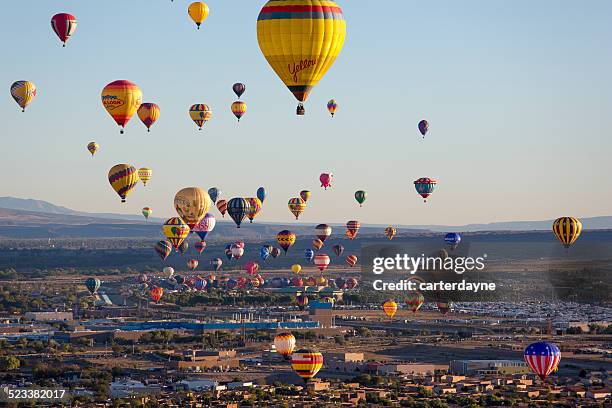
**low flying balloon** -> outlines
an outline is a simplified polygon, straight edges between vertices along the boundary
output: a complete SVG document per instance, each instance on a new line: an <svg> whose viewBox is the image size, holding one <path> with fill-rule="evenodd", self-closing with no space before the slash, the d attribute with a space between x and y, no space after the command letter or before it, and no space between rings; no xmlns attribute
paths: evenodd
<svg viewBox="0 0 612 408"><path fill-rule="evenodd" d="M260 250L260 258L262 261L266 261L270 256L271 255L269 250L266 246L262 246Z"/></svg>
<svg viewBox="0 0 612 408"><path fill-rule="evenodd" d="M300 192L300 197L305 201L303 202L307 202L311 196L311 192L307 190L303 190L301 191Z"/></svg>
<svg viewBox="0 0 612 408"><path fill-rule="evenodd" d="M11 95L18 105L22 108L22 112L25 112L26 107L32 102L37 93L36 87L31 81L20 80L15 82L11 85L10 90Z"/></svg>
<svg viewBox="0 0 612 408"><path fill-rule="evenodd" d="M230 248L231 253L232 257L236 259L237 260L241 258L244 254L245 250L244 247L239 246L235 244L232 244Z"/></svg>
<svg viewBox="0 0 612 408"><path fill-rule="evenodd" d="M246 89L246 85L242 83L235 83L232 87L233 90L239 99L245 91Z"/></svg>
<svg viewBox="0 0 612 408"><path fill-rule="evenodd" d="M354 267L356 264L358 260L357 256L353 255L348 255L345 259L346 262L350 267Z"/></svg>
<svg viewBox="0 0 612 408"><path fill-rule="evenodd" d="M111 168L108 174L108 179L111 186L121 198L121 202L125 203L127 195L134 189L139 179L136 168L128 164L117 164Z"/></svg>
<svg viewBox="0 0 612 408"><path fill-rule="evenodd" d="M200 221L192 230L194 232L198 235L201 240L204 240L214 229L216 225L216 218L210 213L206 213L204 217Z"/></svg>
<svg viewBox="0 0 612 408"><path fill-rule="evenodd" d="M190 230L188 225L179 217L174 217L167 220L164 224L162 228L164 234L168 239L174 248L175 248L177 251L185 239L188 235Z"/></svg>
<svg viewBox="0 0 612 408"><path fill-rule="evenodd" d="M202 240L203 241L196 241L195 245L194 246L195 250L200 254L203 252L206 247L206 242Z"/></svg>
<svg viewBox="0 0 612 408"><path fill-rule="evenodd" d="M322 173L319 178L322 187L324 187L325 191L327 188L332 186L333 178L334 177L332 173Z"/></svg>
<svg viewBox="0 0 612 408"><path fill-rule="evenodd" d="M98 289L100 288L101 283L100 279L96 278L88 278L85 282L86 287L92 295L96 294Z"/></svg>
<svg viewBox="0 0 612 408"><path fill-rule="evenodd" d="M397 232L396 228L395 228L391 226L387 226L389 227L385 228L385 234L389 240L392 240L395 236Z"/></svg>
<svg viewBox="0 0 612 408"><path fill-rule="evenodd" d="M153 213L153 209L149 207L145 207L142 209L142 213L146 220L148 220L149 216Z"/></svg>
<svg viewBox="0 0 612 408"><path fill-rule="evenodd" d="M287 359L291 356L296 344L296 340L293 334L286 332L284 333L280 333L275 336L274 341L274 345L277 352Z"/></svg>
<svg viewBox="0 0 612 408"><path fill-rule="evenodd" d="M436 180L424 177L426 178L420 178L414 181L415 188L418 194L424 198L424 203L428 197L432 194L436 186L437 182Z"/></svg>
<svg viewBox="0 0 612 408"><path fill-rule="evenodd" d="M292 232L287 230L283 230L277 234L277 241L286 254L288 250L288 249L294 245L296 241L296 234Z"/></svg>
<svg viewBox="0 0 612 408"><path fill-rule="evenodd" d="M555 344L543 341L530 344L524 351L524 359L527 364L534 373L539 376L543 382L549 374L556 370L561 358L561 353L559 348Z"/></svg>
<svg viewBox="0 0 612 408"><path fill-rule="evenodd" d="M221 268L223 264L223 262L221 258L214 258L210 260L210 264L214 271L219 271Z"/></svg>
<svg viewBox="0 0 612 408"><path fill-rule="evenodd" d="M392 300L388 300L384 302L382 306L383 310L387 317L392 318L394 317L397 311L398 306L396 302Z"/></svg>
<svg viewBox="0 0 612 408"><path fill-rule="evenodd" d="M445 242L450 248L452 250L456 249L460 242L461 242L461 238L460 234L456 233L449 233L445 235L444 240Z"/></svg>
<svg viewBox="0 0 612 408"><path fill-rule="evenodd" d="M187 263L188 268L193 271L198 267L199 263L199 261L195 259L190 259Z"/></svg>
<svg viewBox="0 0 612 408"><path fill-rule="evenodd" d="M201 24L205 21L209 14L209 8L207 4L203 2L194 2L189 5L188 9L188 13L196 25L199 31Z"/></svg>
<svg viewBox="0 0 612 408"><path fill-rule="evenodd" d="M437 304L436 304L439 311L443 316L445 316L450 312L452 308L452 304L449 302L437 302Z"/></svg>
<svg viewBox="0 0 612 408"><path fill-rule="evenodd" d="M411 291L413 292L409 292L405 301L406 304L410 309L413 313L416 313L424 303L424 297L422 293L417 291Z"/></svg>
<svg viewBox="0 0 612 408"><path fill-rule="evenodd" d="M424 138L428 131L429 127L429 125L428 121L423 119L418 124L418 128L423 137Z"/></svg>
<svg viewBox="0 0 612 408"><path fill-rule="evenodd" d="M309 298L305 295L300 295L296 296L296 302L301 309L308 305L309 301Z"/></svg>
<svg viewBox="0 0 612 408"><path fill-rule="evenodd" d="M304 284L303 279L299 277L295 277L291 279L291 286L298 287L302 287Z"/></svg>
<svg viewBox="0 0 612 408"><path fill-rule="evenodd" d="M217 202L218 197L220 196L221 192L218 188L214 187L211 188L207 190L210 198L215 205Z"/></svg>
<svg viewBox="0 0 612 408"><path fill-rule="evenodd" d="M582 231L582 224L577 218L573 217L562 217L555 220L552 227L553 232L558 240L567 248L568 248L577 240L580 235Z"/></svg>
<svg viewBox="0 0 612 408"><path fill-rule="evenodd" d="M322 248L324 244L322 240L318 238L316 238L312 240L312 245L315 250L318 250Z"/></svg>
<svg viewBox="0 0 612 408"><path fill-rule="evenodd" d="M366 192L362 190L359 190L354 193L354 196L361 208L362 204L366 201L367 196L367 192Z"/></svg>
<svg viewBox="0 0 612 408"><path fill-rule="evenodd" d="M221 214L223 218L227 210L227 201L222 199L217 201L216 206Z"/></svg>
<svg viewBox="0 0 612 408"><path fill-rule="evenodd" d="M89 143L88 142L87 149L91 154L92 158L94 156L99 149L99 144L94 141L93 141Z"/></svg>
<svg viewBox="0 0 612 408"><path fill-rule="evenodd" d="M162 287L158 287L156 286L151 289L149 293L150 295L151 300L156 303L158 303L161 299L163 295L164 291Z"/></svg>
<svg viewBox="0 0 612 408"><path fill-rule="evenodd" d="M170 267L164 267L162 271L165 277L169 278L173 277L175 270L174 272L174 268Z"/></svg>
<svg viewBox="0 0 612 408"><path fill-rule="evenodd" d="M110 83L103 88L101 95L102 104L106 110L115 121L121 128L120 133L124 133L124 128L131 118L141 105L142 101L142 93L139 87L135 84L126 80L117 80Z"/></svg>
<svg viewBox="0 0 612 408"><path fill-rule="evenodd" d="M261 9L257 23L257 32L259 47L269 64L299 102L297 114L304 113L303 103L307 100L311 91L334 63L343 46L346 34L346 25L341 8L334 1L316 2L309 0L296 0L287 5L286 1L270 0Z"/></svg>
<svg viewBox="0 0 612 408"><path fill-rule="evenodd" d="M261 201L262 205L264 203L267 196L267 193L265 188L263 187L259 187L257 190L256 194L257 198Z"/></svg>
<svg viewBox="0 0 612 408"><path fill-rule="evenodd" d="M240 197L236 197L231 199L227 204L227 212L237 225L237 228L240 228L241 223L250 211L250 205L248 201L244 198Z"/></svg>
<svg viewBox="0 0 612 408"><path fill-rule="evenodd" d="M255 263L257 262L249 261L244 265L244 269L247 273L248 274L252 276L256 274L258 272L259 268L259 264Z"/></svg>
<svg viewBox="0 0 612 408"><path fill-rule="evenodd" d="M299 274L302 268L301 265L297 264L293 264L291 268L292 272L295 274Z"/></svg>
<svg viewBox="0 0 612 408"><path fill-rule="evenodd" d="M344 251L344 246L339 244L332 246L332 249L336 256L341 256Z"/></svg>
<svg viewBox="0 0 612 408"><path fill-rule="evenodd" d="M273 258L277 258L281 253L281 250L278 248L274 247L270 253Z"/></svg>
<svg viewBox="0 0 612 408"><path fill-rule="evenodd" d="M152 177L152 169L145 167L143 167L138 170L138 177L142 182L145 187Z"/></svg>
<svg viewBox="0 0 612 408"><path fill-rule="evenodd" d="M211 204L210 198L207 192L198 187L186 187L177 192L174 198L174 206L177 213L185 222L190 228L194 228L204 217L210 208Z"/></svg>
<svg viewBox="0 0 612 408"><path fill-rule="evenodd" d="M315 265L319 270L321 272L325 271L330 263L330 257L326 254L316 254L314 258L314 263Z"/></svg>
<svg viewBox="0 0 612 408"><path fill-rule="evenodd" d="M205 123L211 119L212 115L212 110L208 105L204 104L195 104L190 107L189 112L190 116L193 121L199 128L201 131Z"/></svg>
<svg viewBox="0 0 612 408"><path fill-rule="evenodd" d="M180 254L184 254L188 251L189 245L187 241L185 239L180 245L178 249L178 251Z"/></svg>
<svg viewBox="0 0 612 408"><path fill-rule="evenodd" d="M333 117L337 109L338 105L335 99L331 99L327 104L327 108L332 117Z"/></svg>
<svg viewBox="0 0 612 408"><path fill-rule="evenodd" d="M296 373L299 376L306 382L315 377L322 367L324 362L323 355L319 352L309 349L300 349L292 354L291 359L291 364L292 368Z"/></svg>
<svg viewBox="0 0 612 408"><path fill-rule="evenodd" d="M160 115L160 109L158 105L154 103L142 103L138 109L137 112L138 117L145 126L150 133L150 128L158 119Z"/></svg>
<svg viewBox="0 0 612 408"><path fill-rule="evenodd" d="M298 197L299 198L291 198L288 202L288 207L295 217L297 221L298 220L300 215L303 213L306 208L306 203L303 199Z"/></svg>
<svg viewBox="0 0 612 408"><path fill-rule="evenodd" d="M305 259L309 262L312 262L313 258L314 260L315 252L311 249L305 249L304 254Z"/></svg>
<svg viewBox="0 0 612 408"><path fill-rule="evenodd" d="M239 120L243 117L247 110L247 105L245 102L241 101L236 101L232 103L231 107L231 111L237 119L239 123Z"/></svg>
<svg viewBox="0 0 612 408"><path fill-rule="evenodd" d="M327 279L323 276L318 276L315 281L315 285L320 287L324 287L328 285Z"/></svg>
<svg viewBox="0 0 612 408"><path fill-rule="evenodd" d="M73 15L66 13L60 13L54 15L51 20L51 26L53 30L63 44L63 47L65 47L67 42L74 33L76 29L77 25L77 20Z"/></svg>
<svg viewBox="0 0 612 408"><path fill-rule="evenodd" d="M169 242L164 240L160 240L162 241L158 241L155 245L154 248L156 252L162 259L162 260L166 260L170 254L172 250L172 244Z"/></svg>
<svg viewBox="0 0 612 408"><path fill-rule="evenodd" d="M331 236L332 230L331 226L327 224L320 224L315 227L315 234L317 238L323 242L330 236Z"/></svg>
<svg viewBox="0 0 612 408"><path fill-rule="evenodd" d="M250 197L245 199L249 202L249 208L247 213L247 217L250 221L250 223L252 223L254 219L258 215L261 210L262 206L262 202L259 198L255 197Z"/></svg>
<svg viewBox="0 0 612 408"><path fill-rule="evenodd" d="M347 222L346 226L347 230L347 236L352 240L356 237L360 228L360 224L357 220L352 220Z"/></svg>
<svg viewBox="0 0 612 408"><path fill-rule="evenodd" d="M195 279L193 287L198 291L202 291L207 287L208 283L206 280L200 277L199 277Z"/></svg>

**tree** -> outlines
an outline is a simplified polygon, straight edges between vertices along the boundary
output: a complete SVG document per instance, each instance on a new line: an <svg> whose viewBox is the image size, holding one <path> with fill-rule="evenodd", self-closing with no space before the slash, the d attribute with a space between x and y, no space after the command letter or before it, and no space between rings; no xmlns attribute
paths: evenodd
<svg viewBox="0 0 612 408"><path fill-rule="evenodd" d="M5 356L0 358L0 370L3 371L11 371L19 369L20 365L20 361L17 357L13 356Z"/></svg>

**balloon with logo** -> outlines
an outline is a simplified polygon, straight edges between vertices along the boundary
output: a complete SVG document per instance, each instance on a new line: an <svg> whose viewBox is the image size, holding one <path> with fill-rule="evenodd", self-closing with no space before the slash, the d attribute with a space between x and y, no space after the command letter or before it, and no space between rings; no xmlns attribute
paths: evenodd
<svg viewBox="0 0 612 408"><path fill-rule="evenodd" d="M138 170L138 177L142 182L145 187L152 177L152 172L151 168L143 167Z"/></svg>
<svg viewBox="0 0 612 408"><path fill-rule="evenodd" d="M423 119L418 124L418 128L420 132L423 137L424 138L427 133L429 128L429 124L428 121Z"/></svg>
<svg viewBox="0 0 612 408"><path fill-rule="evenodd" d="M362 204L366 201L367 196L367 192L366 192L362 190L359 190L354 193L354 195L356 200L359 204L361 208Z"/></svg>
<svg viewBox="0 0 612 408"><path fill-rule="evenodd" d="M296 197L298 198L291 198L288 202L288 207L295 217L297 221L298 220L300 215L303 213L306 208L306 204L304 200L302 198Z"/></svg>
<svg viewBox="0 0 612 408"><path fill-rule="evenodd" d="M51 20L51 25L53 30L63 44L63 47L65 47L67 42L75 32L77 26L77 22L76 17L70 14L66 13L58 13L53 16Z"/></svg>
<svg viewBox="0 0 612 408"><path fill-rule="evenodd" d="M299 102L298 114L305 114L303 105L312 90L333 64L342 49L346 33L346 25L341 8L334 1L316 2L309 0L295 0L288 4L284 1L270 0L263 6L258 17L257 26L258 43L265 58L273 69Z"/></svg>
<svg viewBox="0 0 612 408"><path fill-rule="evenodd" d="M350 255L345 258L346 263L351 267L354 267L356 264L358 260L357 256L353 255Z"/></svg>
<svg viewBox="0 0 612 408"><path fill-rule="evenodd" d="M396 228L395 228L391 226L387 226L389 227L385 228L385 234L389 240L392 240L395 236L397 232Z"/></svg>
<svg viewBox="0 0 612 408"><path fill-rule="evenodd" d="M240 228L241 223L250 211L250 205L248 201L244 198L240 197L236 197L231 199L227 204L227 212L237 225L237 228Z"/></svg>
<svg viewBox="0 0 612 408"><path fill-rule="evenodd" d="M201 24L205 21L209 14L209 8L207 4L203 2L199 1L198 2L194 2L189 5L188 9L188 13L196 25L199 31Z"/></svg>
<svg viewBox="0 0 612 408"><path fill-rule="evenodd" d="M318 238L316 238L312 240L312 245L315 250L318 250L322 248L324 244L322 240Z"/></svg>
<svg viewBox="0 0 612 408"><path fill-rule="evenodd" d="M247 110L247 105L245 102L241 101L236 101L232 103L231 107L231 111L237 119L238 123L242 117L243 117Z"/></svg>
<svg viewBox="0 0 612 408"><path fill-rule="evenodd" d="M309 262L312 262L313 258L314 260L315 252L311 249L305 249L304 254L305 259Z"/></svg>
<svg viewBox="0 0 612 408"><path fill-rule="evenodd" d="M172 267L164 267L162 271L164 276L168 278L171 278L174 274L175 271L174 270Z"/></svg>
<svg viewBox="0 0 612 408"><path fill-rule="evenodd" d="M286 359L290 357L296 345L296 340L292 333L284 332L286 333L280 333L275 336L274 340L274 344L276 351L280 354Z"/></svg>
<svg viewBox="0 0 612 408"><path fill-rule="evenodd" d="M170 254L172 250L172 245L169 241L161 240L156 243L154 247L155 252L163 259L161 260L166 260Z"/></svg>
<svg viewBox="0 0 612 408"><path fill-rule="evenodd" d="M413 313L416 313L424 303L424 297L422 293L417 291L411 291L413 292L409 292L405 301L406 304Z"/></svg>
<svg viewBox="0 0 612 408"><path fill-rule="evenodd" d="M332 117L333 117L337 109L338 105L335 99L331 99L327 104L327 108Z"/></svg>
<svg viewBox="0 0 612 408"><path fill-rule="evenodd" d="M111 186L120 197L122 203L124 203L128 194L134 189L139 179L136 168L128 164L117 164L110 169L108 175L108 179Z"/></svg>
<svg viewBox="0 0 612 408"><path fill-rule="evenodd" d="M216 225L216 220L214 216L210 213L206 213L205 215L199 222L192 230L192 231L196 233L202 241L213 231Z"/></svg>
<svg viewBox="0 0 612 408"><path fill-rule="evenodd" d="M578 238L582 231L582 224L577 218L573 217L562 217L555 220L552 228L555 235L558 240L564 245L566 249L570 247Z"/></svg>
<svg viewBox="0 0 612 408"><path fill-rule="evenodd" d="M124 133L125 126L140 106L142 102L142 93L139 87L135 84L126 80L117 80L110 83L104 87L101 94L102 104L106 110L121 129L120 133Z"/></svg>
<svg viewBox="0 0 612 408"><path fill-rule="evenodd" d="M190 259L187 263L188 268L193 271L198 267L199 263L199 261L195 259Z"/></svg>
<svg viewBox="0 0 612 408"><path fill-rule="evenodd" d="M418 194L424 198L424 203L428 197L432 194L436 187L437 181L433 179L425 177L426 178L420 178L414 181L415 188Z"/></svg>
<svg viewBox="0 0 612 408"><path fill-rule="evenodd" d="M208 286L208 282L204 279L200 277L196 277L194 283L194 289L196 289L198 291L202 291Z"/></svg>
<svg viewBox="0 0 612 408"><path fill-rule="evenodd" d="M460 234L456 233L449 233L445 235L444 240L445 242L450 248L452 250L456 249L460 242L461 242L461 238Z"/></svg>
<svg viewBox="0 0 612 408"><path fill-rule="evenodd" d="M331 226L327 224L320 224L315 227L315 234L317 238L323 242L330 236L331 236L332 230Z"/></svg>
<svg viewBox="0 0 612 408"><path fill-rule="evenodd" d="M221 268L223 264L223 262L221 258L214 258L210 260L210 264L213 270L215 271L219 271Z"/></svg>
<svg viewBox="0 0 612 408"><path fill-rule="evenodd" d="M144 207L142 210L142 213L146 220L148 220L149 217L153 212L152 208L148 207Z"/></svg>
<svg viewBox="0 0 612 408"><path fill-rule="evenodd" d="M336 256L341 256L344 251L344 246L343 246L339 244L333 246L332 249Z"/></svg>
<svg viewBox="0 0 612 408"><path fill-rule="evenodd" d="M301 190L299 196L300 194L300 198L306 202L308 201L311 195L311 192L307 190Z"/></svg>
<svg viewBox="0 0 612 408"><path fill-rule="evenodd" d="M314 258L314 263L315 265L319 270L321 272L325 271L330 263L330 257L326 254L316 254Z"/></svg>
<svg viewBox="0 0 612 408"><path fill-rule="evenodd" d="M227 210L227 201L222 199L217 201L216 206L221 214L223 218Z"/></svg>
<svg viewBox="0 0 612 408"><path fill-rule="evenodd" d="M261 202L263 204L267 196L267 192L265 188L263 187L259 187L257 190L256 195L257 197Z"/></svg>
<svg viewBox="0 0 612 408"><path fill-rule="evenodd" d="M174 217L167 220L164 224L162 228L164 234L175 249L178 250L181 245L185 239L188 235L190 230L188 225L184 223L182 219L178 217Z"/></svg>
<svg viewBox="0 0 612 408"><path fill-rule="evenodd" d="M262 261L266 261L270 256L270 250L266 247L268 246L262 246L260 250L260 258Z"/></svg>
<svg viewBox="0 0 612 408"><path fill-rule="evenodd" d="M180 245L178 249L178 252L181 254L185 254L187 251L189 247L189 245L187 241L185 239Z"/></svg>
<svg viewBox="0 0 612 408"><path fill-rule="evenodd" d="M32 102L37 93L36 86L30 81L21 80L13 83L10 88L11 95L18 105L22 108L22 112L25 112L26 107Z"/></svg>
<svg viewBox="0 0 612 408"><path fill-rule="evenodd" d="M159 287L155 286L149 292L151 300L156 303L158 303L161 299L163 295L164 291L162 287Z"/></svg>
<svg viewBox="0 0 612 408"><path fill-rule="evenodd" d="M93 141L89 143L88 142L87 149L91 154L92 158L94 156L99 149L99 144L94 141Z"/></svg>
<svg viewBox="0 0 612 408"><path fill-rule="evenodd" d="M177 192L174 198L174 207L179 216L181 217L190 228L194 228L204 217L211 205L211 201L208 193L201 188L197 187L186 187Z"/></svg>
<svg viewBox="0 0 612 408"><path fill-rule="evenodd" d="M221 195L221 191L217 188L215 187L213 187L208 189L208 193L210 198L215 205L217 202L218 197Z"/></svg>
<svg viewBox="0 0 612 408"><path fill-rule="evenodd" d="M259 268L259 264L255 263L257 262L249 261L244 266L244 268L247 273L248 274L252 276L256 274L258 272Z"/></svg>
<svg viewBox="0 0 612 408"><path fill-rule="evenodd" d="M293 264L291 268L292 272L295 274L299 274L302 268L301 265L297 264Z"/></svg>
<svg viewBox="0 0 612 408"><path fill-rule="evenodd" d="M91 295L95 295L100 287L101 283L100 279L96 278L89 278L85 281L85 285L88 290L91 294Z"/></svg>
<svg viewBox="0 0 612 408"><path fill-rule="evenodd" d="M543 341L539 341L531 344L524 350L524 359L527 364L534 373L539 376L543 382L547 377L549 375L556 370L561 358L561 353L559 348L555 344Z"/></svg>
<svg viewBox="0 0 612 408"><path fill-rule="evenodd" d="M296 241L296 236L297 235L292 232L287 230L283 230L277 234L277 241L286 254L288 250L288 249L294 245Z"/></svg>
<svg viewBox="0 0 612 408"><path fill-rule="evenodd" d="M202 240L203 241L196 241L196 243L194 245L195 250L200 254L203 252L206 247L206 242Z"/></svg>
<svg viewBox="0 0 612 408"><path fill-rule="evenodd" d="M382 306L383 310L387 317L388 317L392 319L395 315L397 311L398 306L396 302L393 300L388 300L384 302Z"/></svg>
<svg viewBox="0 0 612 408"><path fill-rule="evenodd" d="M138 117L145 126L150 133L150 128L158 119L160 115L160 109L158 105L154 103L142 103L138 109L137 112Z"/></svg>
<svg viewBox="0 0 612 408"><path fill-rule="evenodd" d="M212 115L212 110L208 105L204 104L195 104L190 107L189 112L190 116L194 123L198 126L199 130L201 130L205 123L211 119Z"/></svg>
<svg viewBox="0 0 612 408"><path fill-rule="evenodd" d="M258 215L261 210L262 206L262 203L260 199L256 197L250 197L245 199L249 202L249 208L247 213L247 217L250 221L250 223L252 223L254 219Z"/></svg>
<svg viewBox="0 0 612 408"><path fill-rule="evenodd" d="M330 188L332 185L333 177L334 177L332 173L322 173L319 179L321 183L321 187L324 187L325 191L329 186Z"/></svg>
<svg viewBox="0 0 612 408"><path fill-rule="evenodd" d="M235 83L232 87L232 88L234 92L237 96L240 100L240 98L245 91L246 89L246 85L242 83Z"/></svg>
<svg viewBox="0 0 612 408"><path fill-rule="evenodd" d="M360 224L357 220L352 220L347 222L346 226L347 236L352 240L356 237L360 228Z"/></svg>

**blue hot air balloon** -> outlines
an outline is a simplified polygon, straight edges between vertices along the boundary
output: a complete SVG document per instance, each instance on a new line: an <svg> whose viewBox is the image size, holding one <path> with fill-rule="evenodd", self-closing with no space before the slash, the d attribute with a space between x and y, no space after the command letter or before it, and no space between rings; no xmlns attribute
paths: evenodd
<svg viewBox="0 0 612 408"><path fill-rule="evenodd" d="M312 262L313 258L314 260L315 252L311 249L309 248L305 250L304 255L307 261Z"/></svg>
<svg viewBox="0 0 612 408"><path fill-rule="evenodd" d="M266 196L267 198L267 193L264 187L259 187L256 194L258 199L262 202L262 204L264 203Z"/></svg>
<svg viewBox="0 0 612 408"><path fill-rule="evenodd" d="M214 187L213 187L208 190L208 193L212 201L212 202L216 204L216 202L220 195L221 195L221 192L218 188Z"/></svg>
<svg viewBox="0 0 612 408"><path fill-rule="evenodd" d="M524 359L533 372L543 380L558 367L561 357L560 349L554 344L543 341L530 344L524 351Z"/></svg>
<svg viewBox="0 0 612 408"><path fill-rule="evenodd" d="M262 261L266 261L269 257L271 255L269 249L266 247L268 246L262 246L262 248L260 250L260 257Z"/></svg>
<svg viewBox="0 0 612 408"><path fill-rule="evenodd" d="M445 243L450 247L451 250L455 250L461 241L461 237L459 233L449 233L445 235L444 239Z"/></svg>

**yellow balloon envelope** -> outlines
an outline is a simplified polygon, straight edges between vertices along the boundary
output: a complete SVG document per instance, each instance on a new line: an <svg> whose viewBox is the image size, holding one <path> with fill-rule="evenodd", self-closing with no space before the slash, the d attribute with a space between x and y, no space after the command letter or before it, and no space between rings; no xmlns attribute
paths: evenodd
<svg viewBox="0 0 612 408"><path fill-rule="evenodd" d="M117 80L106 85L102 91L101 96L103 106L119 126L121 126L121 133L123 133L123 129L140 106L142 102L142 93L139 87L135 84L126 80Z"/></svg>
<svg viewBox="0 0 612 408"><path fill-rule="evenodd" d="M300 264L293 264L291 268L293 273L297 274L300 273L300 272L302 268Z"/></svg>
<svg viewBox="0 0 612 408"><path fill-rule="evenodd" d="M335 61L343 46L346 34L346 23L341 9L336 2L325 0L270 0L264 5L258 17L257 26L258 42L263 55L276 73L294 95L298 101L305 102L314 86L318 83Z"/></svg>
<svg viewBox="0 0 612 408"><path fill-rule="evenodd" d="M398 306L396 302L392 300L388 300L382 304L384 313L390 318L393 318L397 311Z"/></svg>
<svg viewBox="0 0 612 408"><path fill-rule="evenodd" d="M197 28L199 29L201 24L205 21L209 14L209 9L207 4L203 2L193 2L188 8L188 14L196 24Z"/></svg>
<svg viewBox="0 0 612 408"><path fill-rule="evenodd" d="M37 93L36 86L32 82L28 81L21 80L14 82L11 86L10 91L13 98L22 109L23 112L25 112L25 108L32 102Z"/></svg>
<svg viewBox="0 0 612 408"><path fill-rule="evenodd" d="M194 228L203 218L210 208L212 201L206 191L198 187L189 187L183 189L176 193L174 200L174 205L178 214L190 228Z"/></svg>
<svg viewBox="0 0 612 408"><path fill-rule="evenodd" d="M138 109L137 112L139 118L146 127L149 133L150 132L150 128L158 119L160 115L160 109L158 105L154 103L142 103Z"/></svg>
<svg viewBox="0 0 612 408"><path fill-rule="evenodd" d="M99 144L94 141L91 141L87 146L88 151L91 153L92 157L96 154L95 153L99 150Z"/></svg>
<svg viewBox="0 0 612 408"><path fill-rule="evenodd" d="M191 118L196 124L199 128L199 130L202 130L202 126L208 121L209 121L212 116L212 111L208 105L204 104L195 104L190 107L189 113Z"/></svg>
<svg viewBox="0 0 612 408"><path fill-rule="evenodd" d="M183 242L188 235L190 231L190 229L180 217L174 217L167 220L164 224L162 228L164 234L168 239L176 250L180 247Z"/></svg>
<svg viewBox="0 0 612 408"><path fill-rule="evenodd" d="M125 202L127 195L131 192L138 182L138 176L136 168L128 164L117 164L110 169L108 176L109 181L112 187L120 197L122 202Z"/></svg>
<svg viewBox="0 0 612 408"><path fill-rule="evenodd" d="M138 176L145 186L146 186L148 181L151 179L152 175L152 170L149 168L143 167L138 170Z"/></svg>

